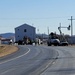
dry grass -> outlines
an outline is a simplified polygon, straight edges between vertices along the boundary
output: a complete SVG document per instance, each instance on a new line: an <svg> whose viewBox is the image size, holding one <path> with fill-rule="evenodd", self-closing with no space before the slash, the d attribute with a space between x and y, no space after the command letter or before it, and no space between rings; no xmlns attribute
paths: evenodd
<svg viewBox="0 0 75 75"><path fill-rule="evenodd" d="M8 55L17 51L19 49L15 46L11 45L0 45L0 57L2 57Z"/></svg>

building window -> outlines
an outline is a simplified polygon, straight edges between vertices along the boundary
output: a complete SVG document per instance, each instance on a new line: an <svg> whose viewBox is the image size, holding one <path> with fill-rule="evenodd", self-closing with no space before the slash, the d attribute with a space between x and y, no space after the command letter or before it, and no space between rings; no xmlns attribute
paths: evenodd
<svg viewBox="0 0 75 75"><path fill-rule="evenodd" d="M26 28L25 30L24 28L24 32L27 32Z"/></svg>
<svg viewBox="0 0 75 75"><path fill-rule="evenodd" d="M18 36L19 38L19 35Z"/></svg>
<svg viewBox="0 0 75 75"><path fill-rule="evenodd" d="M18 30L19 32L19 29Z"/></svg>

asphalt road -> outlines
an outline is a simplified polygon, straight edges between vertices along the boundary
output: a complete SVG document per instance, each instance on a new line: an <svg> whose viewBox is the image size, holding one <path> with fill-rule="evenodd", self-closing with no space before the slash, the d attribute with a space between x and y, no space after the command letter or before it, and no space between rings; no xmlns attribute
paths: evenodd
<svg viewBox="0 0 75 75"><path fill-rule="evenodd" d="M52 47L44 46L19 46L19 51L17 51L17 52L2 58L0 58L0 75L75 75L75 47L58 47L50 46Z"/></svg>
<svg viewBox="0 0 75 75"><path fill-rule="evenodd" d="M55 61L57 56L58 56L58 52L46 46L19 46L19 51L15 53L2 58L0 58L0 75L39 75L45 71L48 67L49 66Z"/></svg>
<svg viewBox="0 0 75 75"><path fill-rule="evenodd" d="M75 75L75 47L70 47L72 46L68 47L54 47L53 50L55 48L56 51L58 51L59 55L57 60L53 63L53 65L45 70L41 75Z"/></svg>

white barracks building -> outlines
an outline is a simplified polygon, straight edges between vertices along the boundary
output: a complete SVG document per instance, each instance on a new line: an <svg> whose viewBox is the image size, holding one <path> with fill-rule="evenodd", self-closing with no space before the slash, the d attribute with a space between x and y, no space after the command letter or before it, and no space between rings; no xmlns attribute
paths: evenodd
<svg viewBox="0 0 75 75"><path fill-rule="evenodd" d="M15 41L23 40L24 37L27 37L31 39L31 40L35 40L36 36L35 28L36 30L36 28L27 24L24 24L15 28Z"/></svg>

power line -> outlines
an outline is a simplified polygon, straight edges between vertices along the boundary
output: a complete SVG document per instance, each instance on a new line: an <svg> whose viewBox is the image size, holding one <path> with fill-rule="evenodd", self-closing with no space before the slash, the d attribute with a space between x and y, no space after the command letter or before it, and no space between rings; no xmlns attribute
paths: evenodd
<svg viewBox="0 0 75 75"><path fill-rule="evenodd" d="M27 20L31 19L29 20L34 19L55 19L59 18L57 19L64 18L68 18L69 16L55 17L57 16L53 17L27 17L29 18L25 17L26 18L22 17L15 17L17 18L13 17L7 18L9 17L0 18L0 20L22 20L27 19Z"/></svg>

